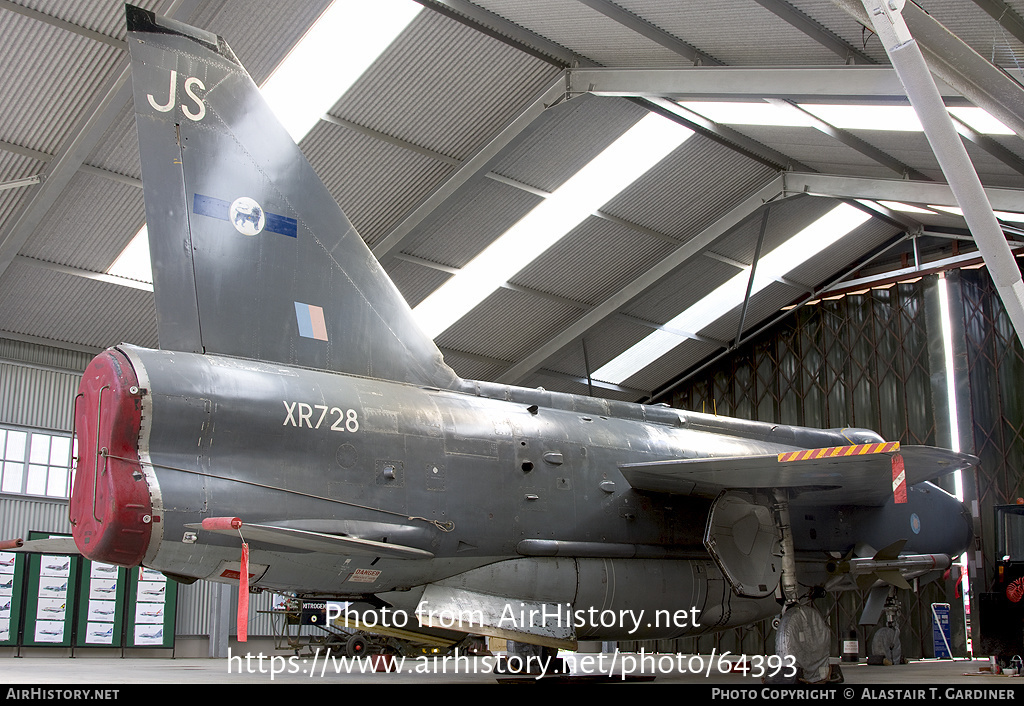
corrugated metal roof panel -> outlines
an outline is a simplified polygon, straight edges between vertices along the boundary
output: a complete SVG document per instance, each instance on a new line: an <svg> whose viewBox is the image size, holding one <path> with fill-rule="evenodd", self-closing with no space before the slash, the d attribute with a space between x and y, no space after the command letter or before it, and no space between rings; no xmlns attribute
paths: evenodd
<svg viewBox="0 0 1024 706"><path fill-rule="evenodd" d="M477 0L476 4L565 47L601 65L614 66L655 66L678 65L682 60L678 54L638 34L600 13L572 0L519 0L513 3L502 0Z"/></svg>
<svg viewBox="0 0 1024 706"><path fill-rule="evenodd" d="M205 3L196 11L188 22L223 36L257 85L261 85L290 51L294 45L330 4L329 0L311 0L299 3L268 3L261 0L231 0L223 2Z"/></svg>
<svg viewBox="0 0 1024 706"><path fill-rule="evenodd" d="M499 288L462 319L435 339L439 346L506 360L516 360L545 341L553 331L558 331L579 316L579 309L556 302L503 288Z"/></svg>
<svg viewBox="0 0 1024 706"><path fill-rule="evenodd" d="M34 159L0 149L0 182L7 182L43 174L45 163ZM28 199L37 187L31 186L0 190L0 224L4 223L16 213L23 202Z"/></svg>
<svg viewBox="0 0 1024 706"><path fill-rule="evenodd" d="M96 148L85 161L86 164L119 174L141 179L141 168L134 108L127 103L121 112L111 123L110 127L98 142Z"/></svg>
<svg viewBox="0 0 1024 706"><path fill-rule="evenodd" d="M479 179L466 186L447 201L434 218L413 233L403 249L406 253L453 267L462 267L539 203L542 197L505 184L487 179Z"/></svg>
<svg viewBox="0 0 1024 706"><path fill-rule="evenodd" d="M765 238L762 247L762 255L766 254L836 206L837 202L831 199L798 196L773 203L768 210L768 218ZM748 217L741 226L719 240L709 249L718 254L749 264L753 261L764 213L763 209Z"/></svg>
<svg viewBox="0 0 1024 706"><path fill-rule="evenodd" d="M733 129L756 140L813 168L826 165L819 170L826 173L859 175L868 171L884 178L902 177L902 173L898 174L871 157L846 145L814 128L808 127L791 127L732 125Z"/></svg>
<svg viewBox="0 0 1024 706"><path fill-rule="evenodd" d="M125 12L123 4L118 2L67 2L67 0L20 0L18 4L50 16L122 41L126 39ZM159 11L160 0L133 0L132 4L151 11Z"/></svg>
<svg viewBox="0 0 1024 706"><path fill-rule="evenodd" d="M748 0L721 0L712 6L700 3L665 3L658 0L620 0L619 4L662 29L713 56L728 65L771 65L816 64L823 65L843 63L843 59L760 5Z"/></svg>
<svg viewBox="0 0 1024 706"><path fill-rule="evenodd" d="M36 259L72 266L95 272L105 272L136 233L144 221L145 215L141 189L80 171L73 178L66 195L51 209L20 253Z"/></svg>
<svg viewBox="0 0 1024 706"><path fill-rule="evenodd" d="M616 291L623 281L630 281L644 272L676 249L677 245L599 218L591 217L548 250L540 257L511 279L512 283L591 304L599 303Z"/></svg>
<svg viewBox="0 0 1024 706"><path fill-rule="evenodd" d="M631 387L655 390L676 377L682 372L692 367L707 357L722 349L715 344L689 339L684 342L664 356L622 383ZM712 401L708 399L708 412L712 411Z"/></svg>
<svg viewBox="0 0 1024 706"><path fill-rule="evenodd" d="M157 346L156 316L152 293L51 271L21 262L14 262L0 281L0 330L53 340L57 346L62 341L102 348L124 342L150 347Z"/></svg>
<svg viewBox="0 0 1024 706"><path fill-rule="evenodd" d="M85 113L91 100L126 61L126 53L109 46L12 12L0 12L0 35L6 39L0 46L0 113L4 118L0 125L0 139L49 154L56 154L77 122Z"/></svg>
<svg viewBox="0 0 1024 706"><path fill-rule="evenodd" d="M1019 70L1024 62L1024 44L1001 26L998 22L979 7L968 5L958 0L919 0L918 4L929 14L953 33L968 44L983 57L996 65Z"/></svg>
<svg viewBox="0 0 1024 706"><path fill-rule="evenodd" d="M372 247L409 211L419 204L453 169L450 165L336 125L320 122L303 141L302 148L311 164L362 237Z"/></svg>
<svg viewBox="0 0 1024 706"><path fill-rule="evenodd" d="M472 380L493 380L506 370L508 365L489 362L485 359L458 351L445 349L444 354L444 360L461 378Z"/></svg>
<svg viewBox="0 0 1024 706"><path fill-rule="evenodd" d="M874 33L866 29L854 18L830 0L789 0L789 4L793 5L817 23L827 28L846 42L871 58L879 64L889 64L886 52L880 41Z"/></svg>
<svg viewBox="0 0 1024 706"><path fill-rule="evenodd" d="M415 307L432 292L443 284L450 277L448 273L420 265L395 259L388 269L390 277L411 307Z"/></svg>
<svg viewBox="0 0 1024 706"><path fill-rule="evenodd" d="M769 181L776 172L712 140L694 135L661 162L608 203L603 209L613 215L673 237L685 242L719 218L725 210L740 202L751 192Z"/></svg>
<svg viewBox="0 0 1024 706"><path fill-rule="evenodd" d="M439 14L423 10L399 38L381 55L370 69L332 108L331 114L459 160L467 159L541 90L559 71L553 66Z"/></svg>
<svg viewBox="0 0 1024 706"><path fill-rule="evenodd" d="M623 308L624 312L642 319L660 324L664 324L704 297L737 273L736 268L728 264L703 257L696 257Z"/></svg>
<svg viewBox="0 0 1024 706"><path fill-rule="evenodd" d="M550 109L536 121L534 130L505 150L492 170L502 175L546 191L553 191L584 166L646 114L642 108L622 99L586 97L577 98Z"/></svg>

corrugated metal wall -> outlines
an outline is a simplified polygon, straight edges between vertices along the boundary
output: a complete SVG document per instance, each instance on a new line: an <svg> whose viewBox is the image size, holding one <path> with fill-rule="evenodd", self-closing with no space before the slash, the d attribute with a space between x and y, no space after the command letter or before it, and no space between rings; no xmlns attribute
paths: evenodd
<svg viewBox="0 0 1024 706"><path fill-rule="evenodd" d="M0 423L46 430L71 431L74 400L83 371L93 357L93 353L67 350L0 337ZM71 534L66 500L0 494L0 539L26 537L31 530ZM179 586L176 635L208 635L211 584L201 581L191 585ZM259 611L270 610L272 598L269 593L252 596L250 606L249 635L268 636L273 634L270 616ZM237 590L234 590L233 607L237 604Z"/></svg>
<svg viewBox="0 0 1024 706"><path fill-rule="evenodd" d="M71 431L74 401L83 371L93 356L88 353L64 350L48 346L0 338L0 423L50 430Z"/></svg>
<svg viewBox="0 0 1024 706"><path fill-rule="evenodd" d="M68 518L67 501L54 499L24 497L9 495L0 495L0 539L27 538L30 530L48 532L70 534L71 528Z"/></svg>
<svg viewBox="0 0 1024 706"><path fill-rule="evenodd" d="M980 547L970 557L982 559L973 563L972 592L975 598L978 593L1002 589L996 587L995 505L1014 504L1024 493L1024 351L986 269L960 270L950 277L950 302L957 373L957 391L962 449L979 457L980 463L974 470L969 500L977 500L981 540Z"/></svg>
<svg viewBox="0 0 1024 706"><path fill-rule="evenodd" d="M68 534L72 533L68 519L67 501L62 500L6 495L0 495L0 539L26 538L32 530ZM179 585L176 621L176 635L183 636L208 635L212 585L204 580L190 585ZM250 636L270 636L274 635L271 617L266 611L271 609L273 597L269 592L251 596L248 632ZM232 612L237 609L237 589L232 588ZM231 620L231 634L235 634L235 622Z"/></svg>

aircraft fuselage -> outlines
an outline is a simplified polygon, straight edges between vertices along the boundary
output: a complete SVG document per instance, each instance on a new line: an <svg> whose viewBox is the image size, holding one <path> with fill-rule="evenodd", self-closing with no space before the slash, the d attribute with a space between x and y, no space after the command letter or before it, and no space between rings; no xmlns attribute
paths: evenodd
<svg viewBox="0 0 1024 706"><path fill-rule="evenodd" d="M647 460L774 453L844 441L840 432L769 425L683 413L678 410L475 382L462 391L443 390L248 360L122 346L99 355L85 372L76 417L80 456L72 503L76 542L87 557L124 565L142 564L175 575L230 581L238 577L240 538L205 531L196 526L209 517L239 517L242 521L372 541L428 552L433 558L399 558L367 552L298 551L257 540L250 549L251 585L311 595L354 597L413 589L489 565L513 566L534 578L515 595L586 606L700 609L721 627L777 613L776 601L734 596L702 545L710 500L696 497L637 492L621 476L617 464ZM957 552L966 535L948 519L963 513L960 504L940 490L924 491L918 486L907 504L877 508L803 507L793 515L797 550L845 552L857 541L909 538L907 552ZM545 593L543 576L576 572L578 581L551 581L559 589ZM909 532L911 514L930 531ZM620 596L613 599L606 584L613 576ZM484 581L510 581L506 571ZM735 433L707 431L717 423Z"/></svg>

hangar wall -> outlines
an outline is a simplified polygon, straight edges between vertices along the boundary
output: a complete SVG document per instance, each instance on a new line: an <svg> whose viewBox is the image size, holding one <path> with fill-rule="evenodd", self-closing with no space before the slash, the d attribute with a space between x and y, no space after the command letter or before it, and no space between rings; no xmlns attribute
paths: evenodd
<svg viewBox="0 0 1024 706"><path fill-rule="evenodd" d="M71 434L74 403L82 373L94 354L4 338L0 338L0 427ZM7 539L25 536L29 530L70 534L66 499L34 497L0 492L0 538ZM196 584L179 586L176 619L176 636L208 636L210 629L210 608L212 584L199 580ZM271 617L264 612L271 608L271 594L252 596L248 631L250 636L273 636ZM232 612L237 604L237 589L232 588ZM235 633L234 620L230 632Z"/></svg>
<svg viewBox="0 0 1024 706"><path fill-rule="evenodd" d="M807 305L738 349L732 355L706 367L673 391L670 405L684 409L779 423L828 428L853 426L874 429L887 439L916 444L945 444L938 439L948 439L944 396L933 394L933 385L945 385L941 346L928 346L932 329L941 342L935 276L912 283L895 285ZM723 651L774 654L775 633L768 620L759 624L706 637L677 640L671 649L685 651ZM905 612L902 634L904 654L909 658L931 653L930 617L924 613L937 595L923 602L912 594L901 597ZM833 630L832 655L840 654L842 641L863 607L862 595L843 595L816 601ZM861 657L865 655L865 639L871 636L859 631Z"/></svg>

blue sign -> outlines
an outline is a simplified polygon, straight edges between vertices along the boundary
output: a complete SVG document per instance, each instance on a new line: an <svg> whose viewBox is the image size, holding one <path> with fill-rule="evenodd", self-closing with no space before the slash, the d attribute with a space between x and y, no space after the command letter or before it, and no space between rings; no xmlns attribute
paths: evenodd
<svg viewBox="0 0 1024 706"><path fill-rule="evenodd" d="M933 618L932 625L934 652L935 658L942 659L952 659L951 649L949 616L950 606L948 603L932 603L931 608Z"/></svg>

